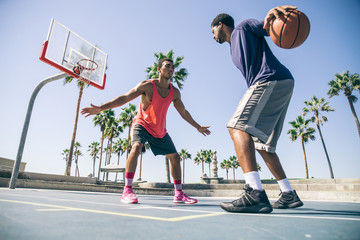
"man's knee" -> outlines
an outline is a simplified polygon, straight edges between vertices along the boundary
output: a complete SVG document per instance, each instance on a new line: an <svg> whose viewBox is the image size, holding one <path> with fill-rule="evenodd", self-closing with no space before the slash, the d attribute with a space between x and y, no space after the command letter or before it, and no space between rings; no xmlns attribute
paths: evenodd
<svg viewBox="0 0 360 240"><path fill-rule="evenodd" d="M136 142L132 144L131 151L132 153L138 155L140 154L142 150L143 144L139 142Z"/></svg>
<svg viewBox="0 0 360 240"><path fill-rule="evenodd" d="M166 157L170 159L170 162L176 164L174 163L179 163L180 161L180 157L178 153L175 153L171 154L165 155L168 156Z"/></svg>
<svg viewBox="0 0 360 240"><path fill-rule="evenodd" d="M248 133L238 129L232 128L228 128L229 133L232 138L232 139L236 139L251 138L251 137Z"/></svg>

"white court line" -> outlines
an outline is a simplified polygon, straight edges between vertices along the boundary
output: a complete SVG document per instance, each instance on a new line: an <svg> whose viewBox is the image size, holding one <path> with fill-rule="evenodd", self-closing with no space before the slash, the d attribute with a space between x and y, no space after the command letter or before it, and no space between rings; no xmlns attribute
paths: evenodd
<svg viewBox="0 0 360 240"><path fill-rule="evenodd" d="M198 210L188 209L178 208L162 207L158 207L144 204L138 205L130 204L126 204L120 203L120 199L118 204L110 203L96 202L80 200L67 199L59 198L47 197L41 196L27 195L11 193L6 193L6 195L21 197L30 197L42 199L53 200L67 202L74 202L92 204L97 204L102 206L106 205L110 206L123 207L130 209L136 210L149 209L157 209L171 211L187 212L202 213L223 213L223 211L210 211Z"/></svg>

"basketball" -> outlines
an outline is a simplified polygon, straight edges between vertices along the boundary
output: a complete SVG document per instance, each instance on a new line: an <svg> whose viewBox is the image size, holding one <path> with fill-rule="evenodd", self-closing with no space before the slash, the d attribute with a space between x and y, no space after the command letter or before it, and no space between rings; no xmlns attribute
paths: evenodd
<svg viewBox="0 0 360 240"><path fill-rule="evenodd" d="M82 70L80 66L79 65L75 65L77 66L74 66L73 71L75 74L80 75L80 74Z"/></svg>
<svg viewBox="0 0 360 240"><path fill-rule="evenodd" d="M273 42L278 46L285 49L292 49L297 47L301 45L307 38L309 34L310 30L310 24L309 20L306 15L302 12L298 10L290 10L288 15L280 14L279 17L273 20L270 25L270 36Z"/></svg>

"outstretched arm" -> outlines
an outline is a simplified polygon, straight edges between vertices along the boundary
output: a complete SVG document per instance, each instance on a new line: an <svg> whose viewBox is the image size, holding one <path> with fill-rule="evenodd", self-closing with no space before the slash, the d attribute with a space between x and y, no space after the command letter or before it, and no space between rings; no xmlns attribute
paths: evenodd
<svg viewBox="0 0 360 240"><path fill-rule="evenodd" d="M279 18L279 14L286 14L290 13L287 11L297 9L297 7L288 5L283 5L285 6L279 6L271 9L266 16L264 20L264 27L262 27L268 31L269 33L270 23L273 19L274 18Z"/></svg>
<svg viewBox="0 0 360 240"><path fill-rule="evenodd" d="M184 120L186 121L191 125L196 128L199 132L205 136L208 135L210 135L211 131L208 128L211 126L201 126L193 119L191 115L186 109L181 99L181 96L179 90L174 88L174 98L173 102L174 106Z"/></svg>
<svg viewBox="0 0 360 240"><path fill-rule="evenodd" d="M143 81L136 86L127 93L123 95L121 95L110 101L106 103L99 106L91 104L90 103L90 107L83 108L81 111L81 114L86 116L84 117L86 117L100 113L102 111L118 107L123 105L141 95L145 90L144 90L146 82L147 81Z"/></svg>

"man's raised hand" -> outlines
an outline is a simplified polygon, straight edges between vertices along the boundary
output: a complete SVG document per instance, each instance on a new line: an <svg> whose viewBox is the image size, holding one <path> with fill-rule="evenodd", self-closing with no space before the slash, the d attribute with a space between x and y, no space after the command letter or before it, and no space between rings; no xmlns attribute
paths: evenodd
<svg viewBox="0 0 360 240"><path fill-rule="evenodd" d="M101 112L102 111L100 107L92 104L89 105L92 107L87 107L82 109L81 112L82 115L86 115L84 116L87 117L91 115L95 115Z"/></svg>

